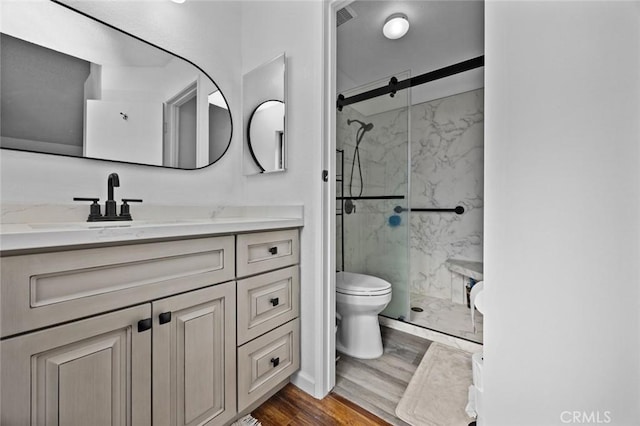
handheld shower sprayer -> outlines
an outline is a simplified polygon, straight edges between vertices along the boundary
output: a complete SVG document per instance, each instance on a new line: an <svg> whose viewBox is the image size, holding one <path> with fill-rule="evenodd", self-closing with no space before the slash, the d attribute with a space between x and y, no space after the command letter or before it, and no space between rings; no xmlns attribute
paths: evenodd
<svg viewBox="0 0 640 426"><path fill-rule="evenodd" d="M349 193L352 198L353 194L352 188L353 186L353 174L356 162L357 160L360 180L360 189L358 197L362 195L364 186L363 177L359 153L359 146L365 133L372 130L374 127L373 123L365 123L356 119L347 119L347 125L351 125L353 123L358 123L360 126L356 133L356 144L354 150L354 155L352 161L351 174L349 184ZM355 206L350 198L345 205L345 212L348 214L355 210Z"/></svg>

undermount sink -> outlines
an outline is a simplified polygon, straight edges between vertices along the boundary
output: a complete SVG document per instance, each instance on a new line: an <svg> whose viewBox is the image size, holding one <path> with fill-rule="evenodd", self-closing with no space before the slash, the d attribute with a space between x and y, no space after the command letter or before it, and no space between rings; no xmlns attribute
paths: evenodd
<svg viewBox="0 0 640 426"><path fill-rule="evenodd" d="M142 226L150 226L173 225L206 222L208 219L188 219L184 220L176 219L160 219L158 220L144 220L122 221L107 221L85 222L70 222L48 223L39 223L27 224L31 229L43 231L51 230L97 229L118 228L128 228Z"/></svg>
<svg viewBox="0 0 640 426"><path fill-rule="evenodd" d="M114 228L131 227L133 223L119 222L89 222L79 223L73 222L75 223L44 223L28 224L29 227L35 230L60 230L73 229Z"/></svg>
<svg viewBox="0 0 640 426"><path fill-rule="evenodd" d="M280 229L303 226L303 220L299 217L259 217L239 215L235 217L212 217L208 209L200 209L191 217L181 217L171 211L166 212L168 217L147 217L140 220L126 221L85 222L86 217L76 215L68 222L60 215L68 213L68 209L64 207L51 210L50 223L32 216L30 222L0 223L0 252L5 253L22 250L58 247L62 247L130 241L157 240L176 237L187 238L193 236L238 233L261 230ZM24 218L16 214L19 219Z"/></svg>
<svg viewBox="0 0 640 426"><path fill-rule="evenodd" d="M0 233L5 236L11 234L29 234L34 235L40 233L62 233L69 232L77 235L82 231L123 230L138 230L142 232L179 232L192 232L203 227L212 226L227 227L247 223L253 223L257 220L262 224L281 221L281 218L262 218L258 219L247 217L229 217L221 218L201 217L199 218L160 219L152 219L125 221L65 222L45 222L14 224L0 224Z"/></svg>

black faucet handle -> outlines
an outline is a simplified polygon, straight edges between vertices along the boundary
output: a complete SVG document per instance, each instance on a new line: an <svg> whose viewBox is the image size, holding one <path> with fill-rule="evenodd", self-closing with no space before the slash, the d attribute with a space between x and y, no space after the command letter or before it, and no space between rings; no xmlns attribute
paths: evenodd
<svg viewBox="0 0 640 426"><path fill-rule="evenodd" d="M95 221L102 217L100 204L98 204L99 198L78 197L74 197L73 200L76 201L88 201L93 203L90 206L90 213L87 220L89 222Z"/></svg>
<svg viewBox="0 0 640 426"><path fill-rule="evenodd" d="M144 201L141 199L129 199L123 198L121 207L120 216L122 218L125 220L132 220L132 218L130 212L130 207L128 203L132 202L136 202L141 203Z"/></svg>

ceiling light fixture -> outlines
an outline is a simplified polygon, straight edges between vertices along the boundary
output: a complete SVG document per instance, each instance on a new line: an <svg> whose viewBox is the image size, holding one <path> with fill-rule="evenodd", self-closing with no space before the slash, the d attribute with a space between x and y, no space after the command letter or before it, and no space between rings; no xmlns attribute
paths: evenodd
<svg viewBox="0 0 640 426"><path fill-rule="evenodd" d="M185 2L185 0L170 0L175 3L181 4Z"/></svg>
<svg viewBox="0 0 640 426"><path fill-rule="evenodd" d="M409 22L407 16L401 13L397 13L391 15L387 18L383 27L383 34L389 39L398 39L404 36L408 32L409 28Z"/></svg>

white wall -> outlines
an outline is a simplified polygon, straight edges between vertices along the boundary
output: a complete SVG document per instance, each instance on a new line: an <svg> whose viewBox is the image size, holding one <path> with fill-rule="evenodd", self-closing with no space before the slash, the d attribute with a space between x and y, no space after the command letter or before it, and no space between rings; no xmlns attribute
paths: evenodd
<svg viewBox="0 0 640 426"><path fill-rule="evenodd" d="M323 395L322 370L322 302L323 286L321 272L322 258L321 210L322 112L322 1L242 1L243 36L242 41L242 71L243 75L285 51L287 63L287 152L288 163L286 172L248 176L243 179L241 198L246 204L304 204L305 227L302 232L301 253L301 371L293 381L305 390L318 396Z"/></svg>
<svg viewBox="0 0 640 426"><path fill-rule="evenodd" d="M322 393L322 321L321 238L321 195L322 1L275 2L189 1L181 5L170 2L137 2L69 1L76 7L193 61L215 80L229 103L234 123L233 139L227 154L213 166L194 171L185 171L0 150L1 203L67 203L75 196L105 196L106 177L111 171L120 173L119 195L143 198L146 204L247 205L304 204L305 224L301 239L301 342L302 346L301 371L294 381L304 389L318 396ZM288 172L245 177L241 173L241 79L242 74L285 51L288 58Z"/></svg>
<svg viewBox="0 0 640 426"><path fill-rule="evenodd" d="M637 424L640 417L640 261L640 130L640 9L637 2L486 2L485 287L486 291L485 336L485 425L553 425L584 423Z"/></svg>

